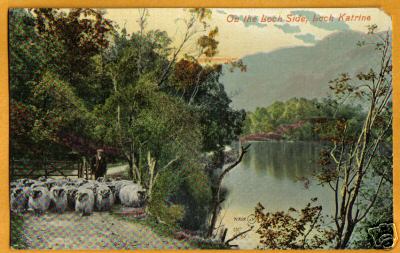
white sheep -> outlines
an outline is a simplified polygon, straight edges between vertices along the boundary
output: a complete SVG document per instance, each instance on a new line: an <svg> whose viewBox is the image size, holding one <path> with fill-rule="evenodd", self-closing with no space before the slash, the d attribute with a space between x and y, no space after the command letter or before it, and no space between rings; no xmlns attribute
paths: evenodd
<svg viewBox="0 0 400 253"><path fill-rule="evenodd" d="M69 209L74 210L75 210L76 196L77 191L78 189L74 186L68 186L66 187L67 199Z"/></svg>
<svg viewBox="0 0 400 253"><path fill-rule="evenodd" d="M80 213L82 216L89 215L93 212L94 205L95 201L94 194L92 190L87 188L80 187L77 192L76 196L75 211Z"/></svg>
<svg viewBox="0 0 400 253"><path fill-rule="evenodd" d="M33 209L36 213L42 213L46 211L49 208L50 204L50 194L46 187L34 187L30 192L30 194L28 203L29 209Z"/></svg>
<svg viewBox="0 0 400 253"><path fill-rule="evenodd" d="M145 191L144 190L140 185L132 183L128 184L123 185L119 193L119 197L122 205L129 207L140 207L144 202Z"/></svg>
<svg viewBox="0 0 400 253"><path fill-rule="evenodd" d="M114 203L114 196L111 190L108 186L104 185L100 185L97 189L96 200L96 206L97 210L102 211L107 211L111 209L111 208Z"/></svg>
<svg viewBox="0 0 400 253"><path fill-rule="evenodd" d="M116 202L120 202L119 195L121 190L124 186L134 184L132 181L126 180L119 180L121 181L117 181L109 182L115 186L115 198Z"/></svg>
<svg viewBox="0 0 400 253"><path fill-rule="evenodd" d="M22 212L26 210L28 205L29 193L29 188L25 187L15 187L11 192L10 201L11 207L11 211L16 212Z"/></svg>
<svg viewBox="0 0 400 253"><path fill-rule="evenodd" d="M54 210L59 213L64 213L68 205L68 202L66 190L64 187L59 186L55 186L50 190L51 202L52 202L54 206Z"/></svg>

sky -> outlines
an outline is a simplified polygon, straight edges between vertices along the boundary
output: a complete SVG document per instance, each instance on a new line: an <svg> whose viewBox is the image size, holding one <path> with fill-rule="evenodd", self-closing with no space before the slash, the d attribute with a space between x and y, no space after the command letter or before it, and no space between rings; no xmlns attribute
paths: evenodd
<svg viewBox="0 0 400 253"><path fill-rule="evenodd" d="M336 8L314 9L257 9L253 8L239 9L219 9L212 9L212 16L208 21L212 27L217 26L219 30L218 38L219 44L217 57L223 59L234 59L261 52L269 52L283 47L312 46L320 40L334 32L350 30L367 32L367 25L377 24L379 31L391 29L391 18L382 10L375 8L354 8L340 9ZM180 8L149 8L146 30L160 29L167 32L172 39L175 46L179 44L183 37L184 29L184 20L189 17L188 10ZM125 27L128 33L137 32L139 28L138 22L139 14L139 9L106 9L106 17L114 21L120 28ZM370 16L370 20L358 20L356 16L351 20L339 20L341 16L345 18L352 15L366 17ZM333 21L313 21L314 17L328 18L332 15ZM249 15L257 20L245 22L245 17ZM261 22L262 16L270 18L265 22ZM184 48L188 53L193 52L193 48ZM267 22L273 20L274 17L276 22Z"/></svg>

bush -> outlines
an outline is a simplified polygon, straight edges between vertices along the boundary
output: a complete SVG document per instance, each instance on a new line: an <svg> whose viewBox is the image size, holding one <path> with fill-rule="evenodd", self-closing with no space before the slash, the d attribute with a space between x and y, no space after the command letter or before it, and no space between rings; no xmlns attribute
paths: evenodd
<svg viewBox="0 0 400 253"><path fill-rule="evenodd" d="M191 164L186 163L186 167L191 169L169 169L160 173L154 186L151 200L149 204L149 209L150 213L170 225L179 226L186 229L195 230L204 229L208 215L209 205L211 198L211 190L208 177L199 165Z"/></svg>
<svg viewBox="0 0 400 253"><path fill-rule="evenodd" d="M154 186L150 203L149 203L149 210L152 215L158 218L169 225L176 225L183 218L184 214L184 208L181 206L175 204L170 201L172 195L179 190L179 188L182 182L182 179L179 172L178 173L172 169L170 169L160 173Z"/></svg>
<svg viewBox="0 0 400 253"><path fill-rule="evenodd" d="M211 201L211 189L210 185L209 180L205 172L200 168L192 168L185 177L185 179L178 194L175 197L176 201L181 204L185 206L185 215L180 223L181 226L187 229L194 230L201 230L205 229L209 212L209 204Z"/></svg>

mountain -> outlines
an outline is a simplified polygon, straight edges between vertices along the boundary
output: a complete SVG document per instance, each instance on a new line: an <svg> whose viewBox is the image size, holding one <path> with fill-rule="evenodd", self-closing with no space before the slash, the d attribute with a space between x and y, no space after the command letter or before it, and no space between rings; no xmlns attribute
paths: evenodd
<svg viewBox="0 0 400 253"><path fill-rule="evenodd" d="M357 46L357 41L371 41L371 37L363 33L352 31L345 31L332 34L317 42L314 46L302 46L280 49L266 53L259 53L242 58L243 62L247 65L247 72L241 72L237 70L232 73L225 67L221 81L224 85L227 92L232 98L232 103L234 108L252 111L257 107L264 107L269 105L278 100L284 101L293 97L318 98L326 96L329 91L328 82L342 73L347 73L352 74L367 70L374 66L378 66L379 60L379 56L378 52L373 45L369 45L361 47Z"/></svg>

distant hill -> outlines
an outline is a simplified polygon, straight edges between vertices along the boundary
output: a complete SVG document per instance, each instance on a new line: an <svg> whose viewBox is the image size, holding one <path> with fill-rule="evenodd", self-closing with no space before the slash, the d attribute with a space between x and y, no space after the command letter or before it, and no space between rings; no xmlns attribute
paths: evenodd
<svg viewBox="0 0 400 253"><path fill-rule="evenodd" d="M241 108L252 111L257 107L264 107L269 105L278 100L285 100L295 97L316 98L326 96L329 90L328 86L328 82L338 76L338 74L346 72L351 74L370 69L373 66L377 66L379 59L377 52L372 45L359 47L355 44L359 41L372 39L367 34L351 31L345 31L332 34L310 47L301 46L297 47L285 48L266 53L259 53L247 56L242 59L247 66L247 72L236 71L232 73L225 68L222 81L228 94L232 97L234 108Z"/></svg>

